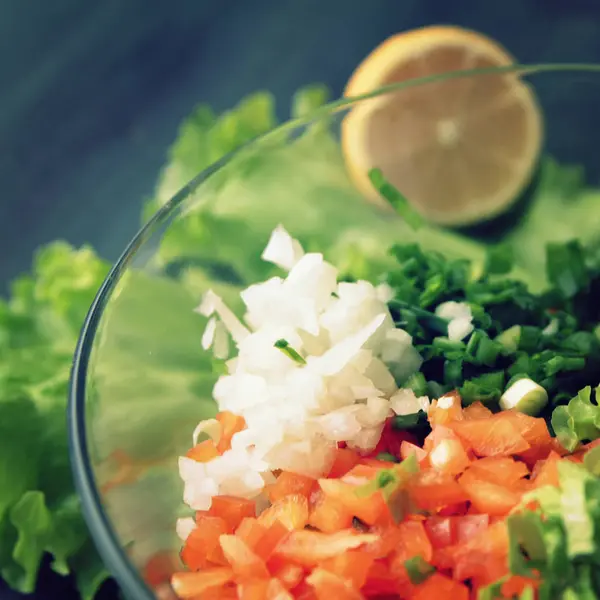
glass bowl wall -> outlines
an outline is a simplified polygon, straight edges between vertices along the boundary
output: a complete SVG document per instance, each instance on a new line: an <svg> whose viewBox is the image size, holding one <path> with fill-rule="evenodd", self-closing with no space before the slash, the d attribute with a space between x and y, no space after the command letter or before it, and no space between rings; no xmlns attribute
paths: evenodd
<svg viewBox="0 0 600 600"><path fill-rule="evenodd" d="M205 319L193 311L205 291L212 287L241 315L239 289L277 272L259 257L272 229L281 223L310 250L320 251L343 271L368 278L387 262L386 250L392 243L417 241L426 248L436 249L441 235L447 238L444 247L459 256L472 256L473 243L454 233L427 228L415 233L391 212L383 211L366 202L353 186L346 173L339 144L340 125L346 113L362 102L390 101L412 84L439 86L438 97L444 98L444 86L452 77L475 77L478 85L493 83L492 78L524 76L530 79L544 109L547 127L545 149L559 160L587 164L590 181L599 181L600 149L595 133L600 130L600 75L591 67L530 68L519 71L472 72L395 86L352 101L344 100L317 111L309 120L292 122L239 150L199 176L170 200L133 240L109 275L91 308L75 357L69 411L72 464L86 519L101 556L130 599L141 600L169 597L168 587L160 587L146 567L149 560L169 556L176 563L180 544L174 533L176 517L186 514L177 469L177 457L188 449L195 424L216 412L210 393L216 378L209 355L200 348ZM544 159L531 187L550 186L555 194L563 194L567 211L573 171L560 185L555 164ZM511 217L517 219L526 206L526 198ZM477 233L491 235L489 227Z"/></svg>

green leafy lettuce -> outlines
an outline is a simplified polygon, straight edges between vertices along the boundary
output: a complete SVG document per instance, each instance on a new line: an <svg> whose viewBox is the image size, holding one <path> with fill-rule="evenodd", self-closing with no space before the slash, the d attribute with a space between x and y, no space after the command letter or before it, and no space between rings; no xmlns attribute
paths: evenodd
<svg viewBox="0 0 600 600"><path fill-rule="evenodd" d="M600 480L583 466L569 461L562 461L558 463L559 487L546 486L526 495L522 503L522 508L515 511L507 518L509 538L509 566L512 574L541 580L537 597L545 599L595 599L600 592L600 581L597 575L600 564ZM501 581L480 592L480 599L500 598ZM532 511L532 502L539 507Z"/></svg>
<svg viewBox="0 0 600 600"><path fill-rule="evenodd" d="M45 553L53 555L52 569L61 574L68 574L78 562L86 561L91 568L76 573L80 588L89 590L85 597L92 597L106 573L90 544L73 487L68 456L65 411L69 374L75 342L85 314L100 284L108 272L108 265L86 247L76 250L65 243L57 242L41 250L36 257L32 274L14 282L10 299L0 303L0 575L14 589L24 593L33 592L40 562Z"/></svg>
<svg viewBox="0 0 600 600"><path fill-rule="evenodd" d="M588 386L583 389L565 405L557 406L552 415L552 426L558 439L563 447L570 451L574 451L582 441L591 441L600 437L600 407L597 403L592 401L592 388ZM593 391L597 402L598 396L598 387Z"/></svg>

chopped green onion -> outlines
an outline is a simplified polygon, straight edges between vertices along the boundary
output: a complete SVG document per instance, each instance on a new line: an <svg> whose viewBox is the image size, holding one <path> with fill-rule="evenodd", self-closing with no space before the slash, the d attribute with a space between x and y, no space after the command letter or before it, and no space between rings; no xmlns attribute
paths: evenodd
<svg viewBox="0 0 600 600"><path fill-rule="evenodd" d="M392 471L388 470L381 470L377 475L377 485L379 489L383 489L391 483L393 483L396 481L396 477Z"/></svg>
<svg viewBox="0 0 600 600"><path fill-rule="evenodd" d="M422 583L436 571L435 567L434 567L427 562L420 556L415 556L403 562L410 580L413 585L418 585Z"/></svg>
<svg viewBox="0 0 600 600"><path fill-rule="evenodd" d="M537 416L544 408L548 402L548 395L546 390L541 386L530 379L525 378L521 378L508 387L500 399L499 403L501 408L505 410L515 409L531 416Z"/></svg>
<svg viewBox="0 0 600 600"><path fill-rule="evenodd" d="M486 333L481 333L480 340L476 350L474 358L477 363L488 366L494 366L497 358L501 350L501 346L497 343L489 338Z"/></svg>
<svg viewBox="0 0 600 600"><path fill-rule="evenodd" d="M290 346L288 341L284 339L279 339L274 343L274 347L280 350L295 362L302 365L306 365L306 360L292 347Z"/></svg>
<svg viewBox="0 0 600 600"><path fill-rule="evenodd" d="M411 207L408 201L395 186L388 182L379 168L374 168L369 171L368 176L372 184L382 197L387 201L412 229L417 230L425 223L425 219Z"/></svg>
<svg viewBox="0 0 600 600"><path fill-rule="evenodd" d="M444 364L444 381L447 385L452 386L458 386L462 383L463 379L463 359L456 359L452 360L446 360Z"/></svg>
<svg viewBox="0 0 600 600"><path fill-rule="evenodd" d="M444 353L451 352L459 352L464 350L467 346L461 341L451 340L446 337L435 337L432 343L433 347Z"/></svg>
<svg viewBox="0 0 600 600"><path fill-rule="evenodd" d="M581 357L576 357L554 356L547 361L544 366L544 370L547 376L551 376L560 372L581 370L585 368L585 358Z"/></svg>
<svg viewBox="0 0 600 600"><path fill-rule="evenodd" d="M497 372L486 373L470 379L464 382L459 391L464 404L468 405L476 401L481 401L482 403L495 402L499 400L504 387L505 375L503 371L495 371Z"/></svg>
<svg viewBox="0 0 600 600"><path fill-rule="evenodd" d="M522 326L520 332L519 345L518 349L525 352L531 353L538 350L540 342L542 336L542 332L540 328L531 326Z"/></svg>
<svg viewBox="0 0 600 600"><path fill-rule="evenodd" d="M427 395L427 383L424 375L420 372L417 372L412 375L404 382L403 387L411 389L417 397L419 397Z"/></svg>
<svg viewBox="0 0 600 600"><path fill-rule="evenodd" d="M520 341L521 333L521 326L516 325L507 329L499 334L495 339L504 349L508 353L513 354L518 350Z"/></svg>

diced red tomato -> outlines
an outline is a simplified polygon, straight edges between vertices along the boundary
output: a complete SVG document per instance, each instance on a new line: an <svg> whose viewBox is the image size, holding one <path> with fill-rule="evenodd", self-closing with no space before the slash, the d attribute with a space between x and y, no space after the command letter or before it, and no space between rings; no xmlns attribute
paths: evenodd
<svg viewBox="0 0 600 600"><path fill-rule="evenodd" d="M407 487L411 496L416 505L423 510L435 511L444 507L468 501L469 498L463 489L451 475L433 470L422 471Z"/></svg>
<svg viewBox="0 0 600 600"><path fill-rule="evenodd" d="M427 451L415 444L413 444L407 441L402 441L400 449L400 459L405 460L414 454L419 464L423 465L427 459L428 456Z"/></svg>
<svg viewBox="0 0 600 600"><path fill-rule="evenodd" d="M533 487L537 488L549 485L557 487L559 486L559 482L558 463L561 459L559 455L554 452L551 452L546 460L538 462L532 474L532 481Z"/></svg>
<svg viewBox="0 0 600 600"><path fill-rule="evenodd" d="M280 564L271 569L273 576L281 582L286 589L291 590L298 586L304 577L305 572L303 568L297 565L291 564Z"/></svg>
<svg viewBox="0 0 600 600"><path fill-rule="evenodd" d="M323 496L319 502L311 510L308 523L317 529L325 533L330 533L351 527L353 519L353 516L342 502L334 498Z"/></svg>
<svg viewBox="0 0 600 600"><path fill-rule="evenodd" d="M230 528L225 520L219 517L214 517L206 515L202 515L196 519L197 527L191 532L186 541L181 553L181 558L184 563L190 570L194 571L206 568L213 561L219 562L219 555L216 551L220 548L219 543L220 536L230 532Z"/></svg>
<svg viewBox="0 0 600 600"><path fill-rule="evenodd" d="M508 534L505 521L502 520L481 531L468 541L441 549L434 554L434 564L442 569L453 569L455 578L459 580L464 580L476 577L490 582L494 581L493 576L497 579L504 575L507 570Z"/></svg>
<svg viewBox="0 0 600 600"><path fill-rule="evenodd" d="M492 516L500 516L507 515L519 502L521 497L520 494L506 487L501 486L479 478L467 471L459 480L460 485L466 493L472 504L478 512Z"/></svg>
<svg viewBox="0 0 600 600"><path fill-rule="evenodd" d="M433 548L436 549L447 547L454 543L452 518L448 516L444 517L438 516L432 516L425 521L425 529Z"/></svg>
<svg viewBox="0 0 600 600"><path fill-rule="evenodd" d="M327 479L320 479L319 484L326 497L336 500L342 504L348 512L368 525L373 525L391 518L388 507L381 493L376 492L367 496L361 496L356 493L357 487L341 480Z"/></svg>
<svg viewBox="0 0 600 600"><path fill-rule="evenodd" d="M362 457L354 450L345 447L343 448L338 448L335 453L334 461L329 473L328 477L333 478L340 478L350 471L354 466L358 464Z"/></svg>
<svg viewBox="0 0 600 600"><path fill-rule="evenodd" d="M275 578L272 578L268 583L265 600L294 600L294 598L291 594L285 587L282 582Z"/></svg>
<svg viewBox="0 0 600 600"><path fill-rule="evenodd" d="M260 524L256 518L244 518L234 533L247 544L250 549L255 550L258 545L265 535L267 531L266 527Z"/></svg>
<svg viewBox="0 0 600 600"><path fill-rule="evenodd" d="M373 555L377 559L382 559L386 557L401 544L402 540L403 532L395 523L384 525L376 526L371 529L370 532L376 535L376 540L368 545L367 548L368 552Z"/></svg>
<svg viewBox="0 0 600 600"><path fill-rule="evenodd" d="M350 582L355 589L360 589L364 585L371 566L375 558L370 552L363 550L353 550L322 561L320 567L336 575L345 581Z"/></svg>
<svg viewBox="0 0 600 600"><path fill-rule="evenodd" d="M438 515L444 517L457 516L461 516L467 514L470 508L470 505L468 501L465 501L453 504L452 504L439 509L437 512Z"/></svg>
<svg viewBox="0 0 600 600"><path fill-rule="evenodd" d="M430 561L432 557L433 549L430 541L423 523L416 521L406 521L399 524L398 527L401 533L401 542L396 549L397 555L401 555L404 560L417 556L421 557L426 561Z"/></svg>
<svg viewBox="0 0 600 600"><path fill-rule="evenodd" d="M316 568L307 579L308 583L313 586L318 600L331 600L335 598L337 600L363 600L364 596L354 587L349 582L326 570L321 568Z"/></svg>
<svg viewBox="0 0 600 600"><path fill-rule="evenodd" d="M254 549L257 555L261 557L263 560L268 561L272 556L276 548L289 536L289 529L279 521L277 519L266 531L264 536L259 541Z"/></svg>
<svg viewBox="0 0 600 600"><path fill-rule="evenodd" d="M455 543L464 543L476 538L480 534L488 528L490 524L489 516L486 514L481 514L479 515L467 515L459 517L453 517L453 530Z"/></svg>
<svg viewBox="0 0 600 600"><path fill-rule="evenodd" d="M186 457L201 463L207 462L219 456L219 453L216 446L212 440L205 440L193 447L186 453Z"/></svg>
<svg viewBox="0 0 600 600"><path fill-rule="evenodd" d="M481 402L477 401L468 406L463 409L463 417L468 420L477 419L486 419L492 416L493 412L488 408L484 406Z"/></svg>
<svg viewBox="0 0 600 600"><path fill-rule="evenodd" d="M329 477L317 480L289 472L276 472L277 480L265 490L272 504L257 517L255 501L227 496L215 496L210 510L196 512L196 526L182 547L181 558L190 572L170 574L178 569L176 557L155 557L145 569L146 579L154 587L170 580L180 598L192 600L349 600L405 598L409 600L474 600L479 589L503 578L502 596L517 597L529 587L535 594L540 581L509 574L506 515L521 502L524 493L535 488L558 484L558 464L560 460L582 461L586 451L600 440L569 455L551 438L545 421L510 410L495 415L479 402L463 409L453 396L433 403L429 417L433 427L422 448L387 422L378 449L406 458L416 455L421 470L404 485L414 510L397 523L391 518L395 497L386 501L380 491L364 494L357 490L377 478L383 469L395 469L397 464L363 456L344 446L337 449ZM230 446L231 437L245 426L243 420L224 412L219 417L224 435L216 446L210 439L193 447L187 455L199 461L210 460ZM413 584L407 573L406 560L419 556L438 570L421 584ZM526 508L539 509L534 500Z"/></svg>
<svg viewBox="0 0 600 600"><path fill-rule="evenodd" d="M432 428L442 425L442 426L452 421L464 419L461 404L461 398L457 391L453 391L432 402L428 414L428 419Z"/></svg>
<svg viewBox="0 0 600 600"><path fill-rule="evenodd" d="M318 600L314 588L311 586L305 580L293 590L295 600Z"/></svg>
<svg viewBox="0 0 600 600"><path fill-rule="evenodd" d="M313 491L316 487L316 480L299 474L283 471L277 478L276 482L268 487L268 493L271 502L276 502L289 495L300 495L304 496L308 499Z"/></svg>
<svg viewBox="0 0 600 600"><path fill-rule="evenodd" d="M514 460L514 458L497 456L498 457L487 457L473 462L469 468L469 472L477 476L477 478L486 480L496 484L511 487L515 486L525 477L529 474L529 470L526 465L522 462Z"/></svg>
<svg viewBox="0 0 600 600"><path fill-rule="evenodd" d="M471 447L477 456L509 456L527 451L531 447L516 427L512 417L504 417L506 411L487 419L475 419L449 422L447 426L451 428L457 435Z"/></svg>
<svg viewBox="0 0 600 600"><path fill-rule="evenodd" d="M222 431L220 439L217 445L217 449L220 454L222 454L231 448L231 440L234 434L245 429L246 426L244 418L227 411L224 411L217 414L216 419L222 426Z"/></svg>
<svg viewBox="0 0 600 600"><path fill-rule="evenodd" d="M239 600L263 600L267 597L267 593L269 581L262 579L248 579L250 580L245 580L238 584L237 591Z"/></svg>
<svg viewBox="0 0 600 600"><path fill-rule="evenodd" d="M255 578L264 579L269 578L270 575L263 560L249 548L241 538L235 535L222 535L219 540L224 555L232 569L235 576L248 579Z"/></svg>
<svg viewBox="0 0 600 600"><path fill-rule="evenodd" d="M378 465L381 463L373 464L364 464L362 462L356 465L341 478L341 481L355 485L360 485L368 482L374 479L383 468Z"/></svg>
<svg viewBox="0 0 600 600"><path fill-rule="evenodd" d="M275 554L299 565L312 566L323 560L334 557L345 552L376 541L377 537L372 534L359 534L352 530L345 530L332 534L326 534L314 531L305 530L292 532L277 548Z"/></svg>
<svg viewBox="0 0 600 600"><path fill-rule="evenodd" d="M471 462L461 442L457 439L443 439L434 445L429 454L429 462L433 468L443 471L452 475L457 475L463 472Z"/></svg>
<svg viewBox="0 0 600 600"><path fill-rule="evenodd" d="M276 502L262 513L258 518L258 523L266 527L270 527L275 521L279 521L290 530L302 529L308 524L309 512L308 501L306 497L302 495L289 495Z"/></svg>
<svg viewBox="0 0 600 600"><path fill-rule="evenodd" d="M434 573L422 583L416 586L411 600L439 600L448 598L454 600L469 600L469 590L467 586L439 573Z"/></svg>
<svg viewBox="0 0 600 600"><path fill-rule="evenodd" d="M221 567L219 568L205 569L199 572L182 572L174 574L171 580L171 584L175 593L182 599L195 598L210 590L215 592L227 583L233 580L234 574L232 568ZM214 595L214 597L222 597Z"/></svg>
<svg viewBox="0 0 600 600"><path fill-rule="evenodd" d="M383 560L376 560L370 567L365 584L362 590L367 597L374 597L379 598L392 597L390 598L402 597L405 591L401 584L391 572L388 563Z"/></svg>
<svg viewBox="0 0 600 600"><path fill-rule="evenodd" d="M237 497L224 495L213 497L211 507L208 512L208 516L214 516L219 517L225 520L229 527L230 531L234 531L240 524L244 518L256 517L256 505L254 501Z"/></svg>

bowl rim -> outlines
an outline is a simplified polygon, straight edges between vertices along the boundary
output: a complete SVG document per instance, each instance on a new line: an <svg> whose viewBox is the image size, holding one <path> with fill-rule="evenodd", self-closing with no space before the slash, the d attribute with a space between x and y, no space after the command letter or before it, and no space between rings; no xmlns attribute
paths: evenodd
<svg viewBox="0 0 600 600"><path fill-rule="evenodd" d="M247 148L270 140L286 132L305 127L316 121L353 106L361 102L412 87L467 77L512 73L521 76L550 72L600 73L600 64L568 63L528 64L519 64L497 67L456 71L413 79L380 87L370 92L350 97L344 97L326 104L303 117L291 119L242 145L224 156L194 177L166 202L137 232L113 265L100 287L89 309L80 332L74 353L68 394L67 417L68 443L71 467L76 491L81 501L83 515L95 546L104 564L117 581L127 597L137 600L155 600L155 596L143 580L121 546L107 513L103 508L98 488L96 484L87 443L86 418L86 386L89 362L98 328L106 305L122 276L136 255L137 251L170 216L174 210L204 182Z"/></svg>

